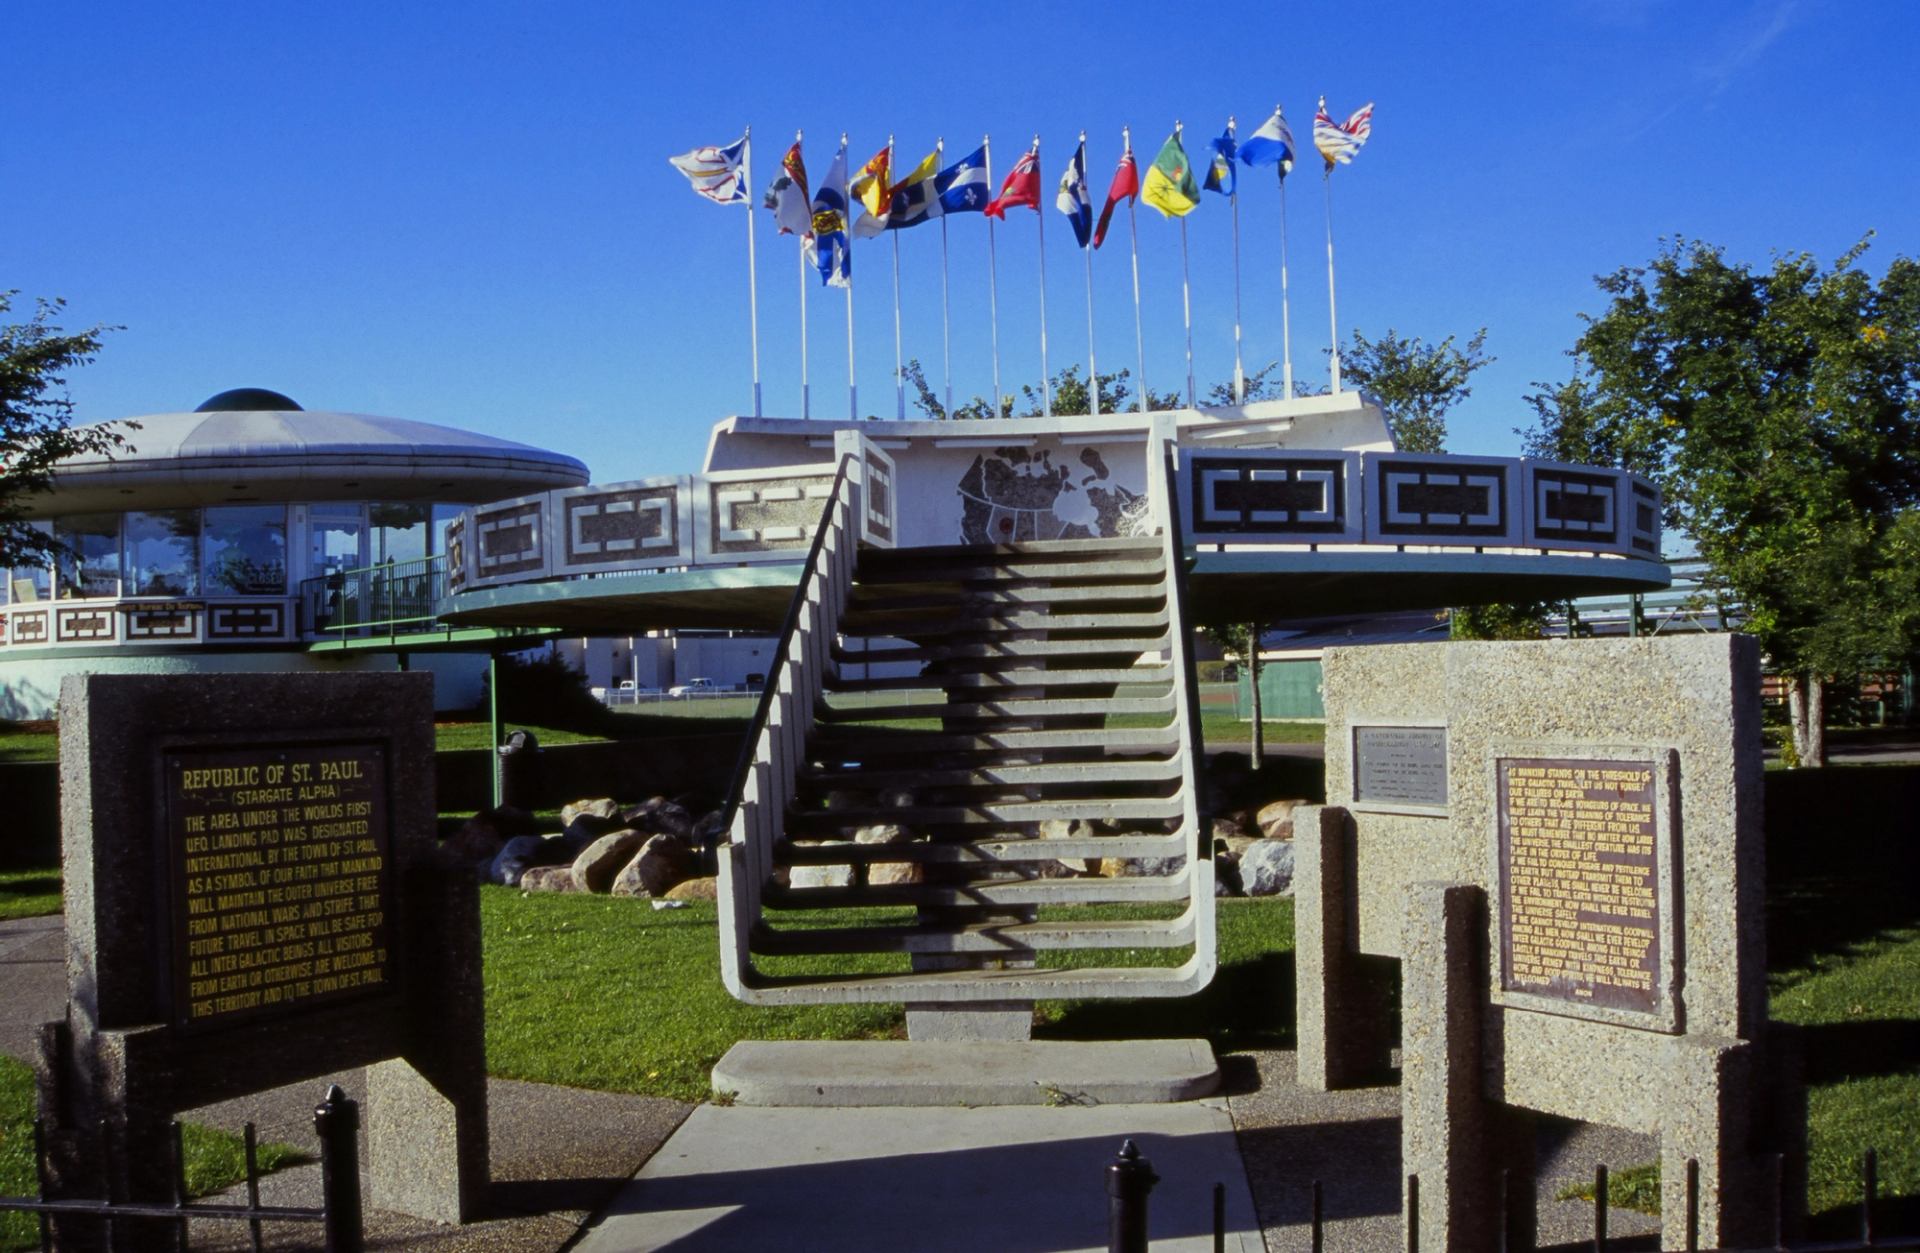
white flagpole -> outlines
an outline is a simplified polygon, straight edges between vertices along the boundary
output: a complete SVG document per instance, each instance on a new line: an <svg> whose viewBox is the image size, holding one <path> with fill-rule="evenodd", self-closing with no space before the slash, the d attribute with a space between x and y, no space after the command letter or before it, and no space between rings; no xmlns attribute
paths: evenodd
<svg viewBox="0 0 1920 1253"><path fill-rule="evenodd" d="M1144 366L1144 343L1142 329L1137 240L1137 185L1139 180L1136 167L1136 193L1129 197L1129 222L1133 293L1136 331L1137 377L1137 411L1143 413L1148 410L1147 387ZM1127 153L1131 154L1130 129L1123 127L1123 142Z"/></svg>
<svg viewBox="0 0 1920 1253"><path fill-rule="evenodd" d="M797 241L797 255L799 284L800 354L800 368L802 391L801 415L803 419L810 418L810 390L808 370L808 295L807 236L801 236ZM796 130L795 144L799 144L803 139L803 131ZM802 193L811 197L810 191Z"/></svg>
<svg viewBox="0 0 1920 1253"><path fill-rule="evenodd" d="M948 237L944 206L941 207L942 268L941 266L943 348L944 405L947 416L951 417L952 407L949 281L948 272ZM944 164L944 141L943 137L936 142L936 168ZM933 195L937 198L937 171Z"/></svg>
<svg viewBox="0 0 1920 1253"><path fill-rule="evenodd" d="M1242 317L1240 267L1240 237L1237 192L1237 173L1234 173L1234 189L1229 197L1232 215L1234 288L1235 302L1234 347L1235 352L1234 371L1234 397L1236 405L1245 405L1245 379L1242 354ZM1233 138L1236 129L1235 118L1230 116L1227 126L1228 137Z"/></svg>
<svg viewBox="0 0 1920 1253"><path fill-rule="evenodd" d="M893 229L888 232L892 237L893 267L893 304L896 359L896 417L902 421L905 417L905 408L900 287L900 255L898 229ZM888 146L888 183L882 189L891 224L891 188L894 152L894 137L890 134Z"/></svg>
<svg viewBox="0 0 1920 1253"><path fill-rule="evenodd" d="M1191 325L1190 289L1186 213L1180 216L1182 247L1182 272L1183 320L1185 329L1188 400L1188 409L1197 408L1194 380ZM1176 136L1183 135L1183 124L1177 120L1175 127Z"/></svg>
<svg viewBox="0 0 1920 1253"><path fill-rule="evenodd" d="M851 275L851 241L852 201L846 175L846 165L842 160L843 232L846 237L847 256L846 261L846 318L850 404L850 419L858 422L857 388L855 363L853 297L853 281ZM847 147L847 135L843 132L841 142L843 150Z"/></svg>
<svg viewBox="0 0 1920 1253"><path fill-rule="evenodd" d="M989 239L990 320L994 417L1002 416L1002 400L997 325L997 254L995 246L994 215L986 214ZM989 135L982 138L988 194L992 196L993 186Z"/></svg>
<svg viewBox="0 0 1920 1253"><path fill-rule="evenodd" d="M1044 254L1044 227L1045 213L1042 204L1035 203L1038 238L1039 276L1040 347L1042 377L1043 417L1051 418L1051 382L1048 370L1047 320L1046 307L1046 280ZM1044 197L1044 185L1039 158L1039 136L1035 135L1033 144L1034 172L1037 197Z"/></svg>
<svg viewBox="0 0 1920 1253"><path fill-rule="evenodd" d="M1335 298L1333 225L1331 209L1330 178L1332 166L1329 162L1323 174L1323 187L1325 192L1330 326L1332 337L1332 349L1330 361L1331 392L1337 394L1341 391L1339 337Z"/></svg>
<svg viewBox="0 0 1920 1253"><path fill-rule="evenodd" d="M1095 337L1093 276L1091 262L1093 250L1090 235L1088 241L1081 246L1085 263L1089 344L1089 377L1088 386L1090 413L1096 417L1100 415ZM1080 156L1082 181L1081 190L1088 200L1090 206L1090 191L1086 183L1086 173L1084 157L1085 131L1080 132Z"/></svg>
<svg viewBox="0 0 1920 1253"><path fill-rule="evenodd" d="M755 418L762 416L762 390L758 346L757 311L757 278L755 256L754 206L752 197L751 130L750 126L743 131L743 161L744 183L747 192L746 205L747 209L750 306L750 330L754 409Z"/></svg>
<svg viewBox="0 0 1920 1253"><path fill-rule="evenodd" d="M1288 258L1286 192L1286 171L1283 163L1276 166L1279 181L1281 218L1281 273L1283 328L1283 378L1285 399L1291 400L1294 396L1293 366L1290 348L1290 317L1288 283Z"/></svg>

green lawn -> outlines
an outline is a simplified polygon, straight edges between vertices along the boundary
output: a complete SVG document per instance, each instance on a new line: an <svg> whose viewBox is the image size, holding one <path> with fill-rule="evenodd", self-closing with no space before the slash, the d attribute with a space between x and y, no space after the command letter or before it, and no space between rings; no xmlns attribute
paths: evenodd
<svg viewBox="0 0 1920 1253"><path fill-rule="evenodd" d="M24 918L60 913L62 908L61 881L57 868L0 871L0 919Z"/></svg>
<svg viewBox="0 0 1920 1253"><path fill-rule="evenodd" d="M0 764L55 760L58 755L58 742L57 731L32 729L15 724L0 722Z"/></svg>
<svg viewBox="0 0 1920 1253"><path fill-rule="evenodd" d="M36 1107L35 1079L30 1067L12 1058L0 1057L0 1195L34 1195L38 1190L33 1153L33 1125ZM244 1179L244 1141L240 1136L194 1124L185 1124L182 1135L189 1195L199 1197L218 1191ZM0 1251L38 1248L37 1219L26 1213L0 1213ZM273 1142L257 1145L256 1160L263 1174L313 1159L313 1154L288 1145Z"/></svg>

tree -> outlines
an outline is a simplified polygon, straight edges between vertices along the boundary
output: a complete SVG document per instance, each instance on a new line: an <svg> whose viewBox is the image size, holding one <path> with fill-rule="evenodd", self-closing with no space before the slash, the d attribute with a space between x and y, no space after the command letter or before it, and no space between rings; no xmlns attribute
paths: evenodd
<svg viewBox="0 0 1920 1253"><path fill-rule="evenodd" d="M1920 436L1920 263L1896 257L1877 285L1858 265L1866 239L1825 269L1808 254L1778 256L1765 271L1730 261L1714 246L1676 239L1644 267L1624 268L1596 280L1611 302L1575 342L1573 377L1529 397L1538 418L1527 451L1560 459L1620 465L1658 480L1665 495L1667 526L1693 537L1719 591L1741 604L1771 664L1787 676L1795 753L1802 764L1825 763L1823 681L1910 657L1920 630L1920 524L1911 512L1920 500L1920 460L1911 455Z"/></svg>
<svg viewBox="0 0 1920 1253"><path fill-rule="evenodd" d="M30 321L12 325L0 320L0 567L46 562L63 548L53 537L26 524L25 500L51 486L53 467L63 459L81 454L108 455L127 444L124 434L110 426L72 428L73 405L65 390L67 369L90 363L100 350L103 336L114 328L98 326L69 335L52 323L65 301L41 299ZM0 292L0 319L10 312L16 291Z"/></svg>
<svg viewBox="0 0 1920 1253"><path fill-rule="evenodd" d="M1250 757L1252 770L1261 769L1264 750L1264 735L1259 653L1262 627L1257 624L1239 623L1221 623L1201 626L1201 633L1225 652L1245 664L1250 682L1250 706L1252 737Z"/></svg>
<svg viewBox="0 0 1920 1253"><path fill-rule="evenodd" d="M924 368L917 359L909 359L902 373L916 394L915 405L926 418L962 420L995 417L991 399L976 395L964 404L955 406L950 414L925 377ZM1082 415L1090 413L1088 385L1076 363L1054 374L1050 409L1056 415ZM1098 375L1101 414L1131 412L1134 401L1129 370ZM1031 384L1020 384L1018 398L1011 391L1001 396L999 417L1014 417L1016 404L1024 399L1026 411L1018 416L1040 416L1044 404L1038 388ZM1179 396L1173 393L1148 392L1149 410L1168 410L1184 407Z"/></svg>
<svg viewBox="0 0 1920 1253"><path fill-rule="evenodd" d="M1430 346L1419 337L1402 338L1390 327L1379 339L1369 340L1358 329L1339 358L1343 377L1379 400L1400 451L1443 452L1446 436L1446 413L1472 392L1468 383L1473 373L1496 359L1483 353L1487 330L1483 327L1472 335L1463 348L1455 347L1455 335Z"/></svg>

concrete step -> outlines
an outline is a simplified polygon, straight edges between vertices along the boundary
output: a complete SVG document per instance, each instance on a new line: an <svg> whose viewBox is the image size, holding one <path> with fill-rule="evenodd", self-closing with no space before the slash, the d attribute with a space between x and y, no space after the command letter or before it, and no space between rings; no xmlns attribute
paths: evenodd
<svg viewBox="0 0 1920 1253"><path fill-rule="evenodd" d="M1112 603L1116 605L1164 601L1164 583L1158 581L1151 583L1089 584L1060 585L1040 584L916 591L898 594L857 584L849 598L846 615L858 619L862 614L899 612L904 610L981 612L1001 608L1060 605L1083 607Z"/></svg>
<svg viewBox="0 0 1920 1253"><path fill-rule="evenodd" d="M849 761L871 761L904 754L923 759L929 753L1017 753L1075 751L1093 754L1117 752L1172 752L1182 747L1174 727L1151 728L1002 731L977 733L918 732L905 734L893 729L861 729L856 723L823 727L809 743L809 755L819 761L832 756Z"/></svg>
<svg viewBox="0 0 1920 1253"><path fill-rule="evenodd" d="M1053 639L1042 633L1023 634L1016 638L994 636L943 644L867 649L849 649L837 642L832 653L841 666L939 661L960 669L992 664L1006 659L1131 657L1164 650L1170 645L1167 635L1163 632L1110 639Z"/></svg>
<svg viewBox="0 0 1920 1253"><path fill-rule="evenodd" d="M1173 693L1142 697L1114 697L1103 699L1057 699L1009 697L943 704L841 705L824 704L816 715L822 722L837 725L856 725L864 722L916 718L963 719L1025 724L1050 718L1146 714L1173 714L1175 705ZM1095 735L1107 733L1096 728L1087 734ZM987 730L969 730L969 734L985 734Z"/></svg>
<svg viewBox="0 0 1920 1253"><path fill-rule="evenodd" d="M742 985L743 999L756 1004L882 1003L893 1002L943 1004L1121 997L1169 998L1189 995L1201 989L1212 973L1213 955L1198 955L1178 967L1087 967L1070 969L1016 968L1007 969L930 971L905 974L859 974L777 977L755 971Z"/></svg>
<svg viewBox="0 0 1920 1253"><path fill-rule="evenodd" d="M779 929L764 925L753 934L751 949L757 955L837 955L892 952L936 954L997 954L1014 959L1033 952L1068 949L1180 947L1193 943L1195 924L1191 907L1179 917L1163 920L1130 920L1021 923L996 921L960 927L913 924L885 926Z"/></svg>
<svg viewBox="0 0 1920 1253"><path fill-rule="evenodd" d="M712 1069L714 1090L734 1093L734 1103L746 1106L969 1106L1075 1104L1145 1104L1192 1100L1209 1095L1219 1087L1220 1074L1209 1046L1202 1040L1098 1042L1046 1041L744 1041L734 1046Z"/></svg>
<svg viewBox="0 0 1920 1253"><path fill-rule="evenodd" d="M1165 629L1170 621L1164 604L1146 611L1052 613L1042 609L1002 609L992 612L975 612L956 616L949 605L938 606L939 612L903 609L883 614L872 609L847 611L840 622L840 634L857 638L880 637L905 638L921 641L936 639L996 639L1010 632L1046 632L1058 639L1063 633L1092 632L1109 633Z"/></svg>
<svg viewBox="0 0 1920 1253"><path fill-rule="evenodd" d="M859 574L899 566L925 568L951 561L968 562L994 558L1025 560L1052 559L1071 564L1113 555L1132 555L1163 552L1160 538L1115 537L1111 538L976 545L949 545L888 549L862 549L859 561Z"/></svg>
<svg viewBox="0 0 1920 1253"><path fill-rule="evenodd" d="M988 582L995 583L1011 580L1061 581L1072 580L1093 580L1117 582L1162 578L1166 569L1163 556L1158 553L1116 554L1102 560L1073 561L1024 557L973 559L956 558L933 563L863 566L855 579L860 586L875 587L909 584Z"/></svg>
<svg viewBox="0 0 1920 1253"><path fill-rule="evenodd" d="M826 843L782 843L774 851L776 865L922 864L1015 865L1062 859L1091 860L1110 858L1171 857L1186 853L1186 835L1180 831L1172 834L1110 835L1055 838L1033 837L963 841L907 841L891 844L856 844L849 841Z"/></svg>
<svg viewBox="0 0 1920 1253"><path fill-rule="evenodd" d="M829 909L898 906L931 907L1034 906L1062 904L1116 904L1168 902L1186 900L1191 890L1190 876L1184 871L1174 875L1115 878L1010 879L944 884L897 884L860 886L791 888L770 884L764 889L763 900L768 907L795 909Z"/></svg>
<svg viewBox="0 0 1920 1253"><path fill-rule="evenodd" d="M808 768L800 773L803 781L823 787L845 786L866 789L897 787L987 785L1020 786L1066 783L1083 784L1161 783L1180 780L1183 764L1177 759L1151 760L1100 760L1089 762L1056 762L1010 765L980 765L956 769L891 771L874 769L866 763Z"/></svg>
<svg viewBox="0 0 1920 1253"><path fill-rule="evenodd" d="M1006 688L1054 689L1064 687L1140 685L1172 682L1174 675L1171 665L1132 666L1108 669L1043 668L1015 665L966 673L945 673L935 676L907 676L872 678L829 675L824 686L829 692L867 692L924 690L933 685L951 690Z"/></svg>
<svg viewBox="0 0 1920 1253"><path fill-rule="evenodd" d="M984 826L1004 827L1056 818L1105 819L1128 821L1179 819L1184 813L1179 795L1164 797L1008 801L956 806L915 806L899 808L855 807L830 811L818 810L789 813L786 829L790 836L806 839L810 833L825 833L818 838L829 838L842 827L892 823L911 828Z"/></svg>

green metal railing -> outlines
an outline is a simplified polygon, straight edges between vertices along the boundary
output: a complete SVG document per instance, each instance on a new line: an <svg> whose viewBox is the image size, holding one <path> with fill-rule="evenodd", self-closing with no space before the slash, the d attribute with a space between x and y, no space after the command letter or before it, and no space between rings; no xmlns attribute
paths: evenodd
<svg viewBox="0 0 1920 1253"><path fill-rule="evenodd" d="M440 629L437 607L448 590L444 556L437 556L341 571L301 581L302 622L307 635L325 640L408 635Z"/></svg>

